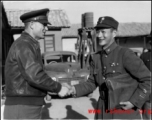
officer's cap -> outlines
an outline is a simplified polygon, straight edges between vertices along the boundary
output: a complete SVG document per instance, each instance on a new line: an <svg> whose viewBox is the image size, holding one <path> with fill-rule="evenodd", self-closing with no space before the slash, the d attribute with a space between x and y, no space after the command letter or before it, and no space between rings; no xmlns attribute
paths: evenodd
<svg viewBox="0 0 152 120"><path fill-rule="evenodd" d="M107 16L103 16L105 17L101 17L98 19L97 26L96 24L95 29L104 28L112 28L117 29L118 27L118 23L119 25L118 20L117 22L114 18Z"/></svg>
<svg viewBox="0 0 152 120"><path fill-rule="evenodd" d="M27 23L25 22L35 21L39 22L43 24L50 24L48 21L47 15L49 11L49 9L47 8L43 9L27 12L29 13L24 13L24 14L20 16L20 19L23 21L21 22Z"/></svg>

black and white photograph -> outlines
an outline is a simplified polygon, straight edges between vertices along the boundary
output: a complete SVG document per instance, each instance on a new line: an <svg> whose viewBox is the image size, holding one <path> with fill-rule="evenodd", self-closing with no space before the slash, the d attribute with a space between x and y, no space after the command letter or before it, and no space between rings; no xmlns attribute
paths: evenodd
<svg viewBox="0 0 152 120"><path fill-rule="evenodd" d="M152 42L151 19L151 1L2 1L0 6L1 8L1 35L0 44L1 48L0 53L0 69L1 91L1 120L6 120L10 119L19 120L37 119L41 120L58 119L98 119L102 120L109 119L122 119L151 120L152 111L151 106L152 99L151 92L151 53Z"/></svg>

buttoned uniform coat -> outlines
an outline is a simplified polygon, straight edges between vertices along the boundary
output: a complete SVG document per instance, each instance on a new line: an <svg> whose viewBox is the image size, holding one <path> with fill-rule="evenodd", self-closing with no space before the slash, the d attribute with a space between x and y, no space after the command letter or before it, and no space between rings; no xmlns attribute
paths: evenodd
<svg viewBox="0 0 152 120"><path fill-rule="evenodd" d="M144 52L140 57L143 61L149 70L152 71L151 62L152 58L151 54L151 50L147 51L149 52ZM142 109L144 110L151 109L152 97L152 95L150 95L150 97L149 101L147 101L144 105ZM150 119L151 118L151 114L150 114L146 112L146 113L143 114L143 118L146 119Z"/></svg>
<svg viewBox="0 0 152 120"><path fill-rule="evenodd" d="M99 90L105 82L106 77L114 77L128 73L129 75L137 80L139 84L138 85L136 89L129 99L129 100L135 107L129 111L134 110L132 113L124 113L118 114L120 113L111 114L113 113L108 113L105 111L107 108L107 103L108 105L107 99L103 100L101 96L99 97L96 109L101 110L101 113L96 114L95 117L97 119L141 119L141 115L139 112L139 110L148 99L150 92L150 78L151 80L150 74L151 74L147 67L146 67L141 59L131 50L117 45L115 41L105 50L104 51L104 55L101 56L101 51L97 52L98 53L93 54L92 59L90 63L90 75L87 81L81 84L75 85L74 86L76 90L76 96L79 97L92 92L93 91L99 86ZM105 75L102 74L103 72L102 68L103 67L105 71ZM101 66L101 58L104 66L102 67Z"/></svg>

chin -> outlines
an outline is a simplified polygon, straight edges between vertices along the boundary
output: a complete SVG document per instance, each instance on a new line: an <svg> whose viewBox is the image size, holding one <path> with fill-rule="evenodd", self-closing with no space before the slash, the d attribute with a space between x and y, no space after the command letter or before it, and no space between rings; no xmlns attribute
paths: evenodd
<svg viewBox="0 0 152 120"><path fill-rule="evenodd" d="M106 44L102 42L98 44L101 46L105 46Z"/></svg>
<svg viewBox="0 0 152 120"><path fill-rule="evenodd" d="M44 37L46 36L43 36L39 38L43 39L46 38Z"/></svg>

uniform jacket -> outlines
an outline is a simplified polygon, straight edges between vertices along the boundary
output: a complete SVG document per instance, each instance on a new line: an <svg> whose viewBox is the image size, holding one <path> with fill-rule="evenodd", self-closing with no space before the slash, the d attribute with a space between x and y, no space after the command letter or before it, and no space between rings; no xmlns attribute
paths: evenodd
<svg viewBox="0 0 152 120"><path fill-rule="evenodd" d="M6 89L5 87L6 100L5 104L31 104L42 105L44 101L44 96L46 95L47 91L54 92L58 93L59 92L61 88L61 84L52 80L44 71L41 55L40 50L39 43L27 33L23 32L19 38L14 42L10 49L6 60L5 67L5 81Z"/></svg>
<svg viewBox="0 0 152 120"><path fill-rule="evenodd" d="M144 53L140 56L143 61L149 70L152 71L152 67L151 62L152 58L151 54L151 50L148 50L148 52L142 52ZM148 101L144 104L142 109L145 110L149 109L150 110L151 110L152 96L151 94L150 96L150 100ZM143 113L143 118L146 119L150 119L151 117L151 113L150 115L147 111L144 115Z"/></svg>
<svg viewBox="0 0 152 120"><path fill-rule="evenodd" d="M138 83L138 85L134 92L132 94L130 98L127 99L135 106L135 107L140 109L143 105L149 98L150 90L150 81L151 79L150 74L151 74L147 67L146 67L141 59L131 50L127 48L122 48L124 47L118 46L114 41L108 48L103 51L102 52L104 52L101 58L101 50L93 55L92 60L90 63L90 75L87 81L87 82L77 85L75 85L75 86L77 97L87 94L91 92L96 89L97 86L99 86L99 89L102 89L102 85L105 83L105 79L110 78L115 78L120 75L129 74L134 80L135 78ZM105 108L105 104L109 104L106 102L107 100L102 101L99 97L98 106L98 108L101 109ZM100 116L97 115L97 118L106 118L106 117L106 115L104 116L103 114ZM122 119L125 117L120 118L119 116L116 116L112 118L118 119ZM139 119L139 117L132 116L132 118L136 118ZM103 64L104 65L102 65L101 61L102 58ZM101 65L102 66L105 69L102 69ZM107 117L108 119L112 119L110 118L109 118Z"/></svg>

